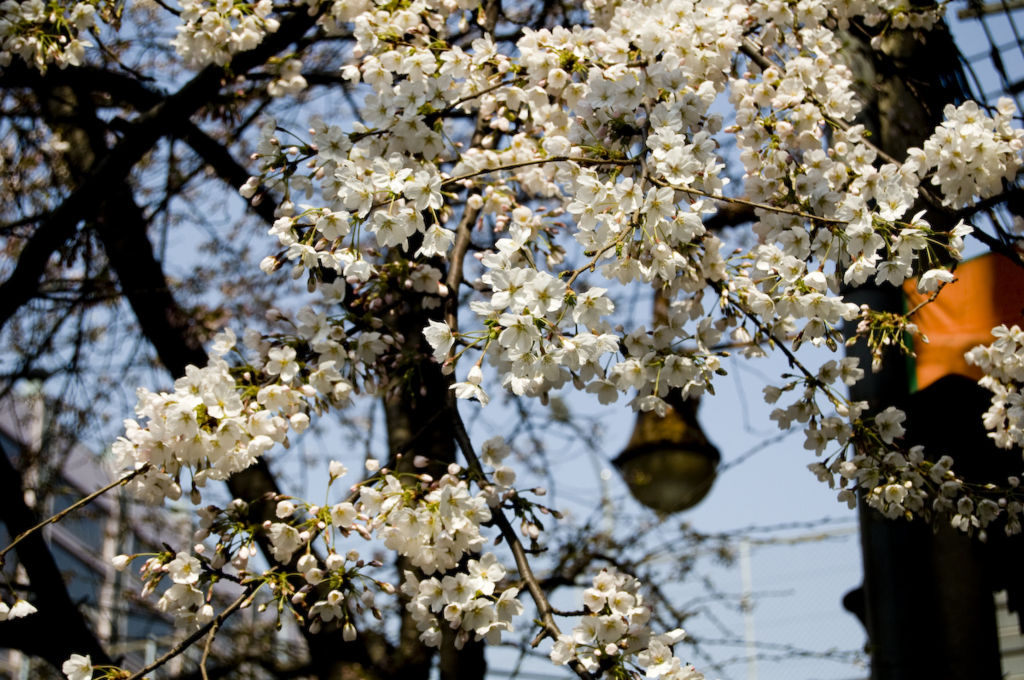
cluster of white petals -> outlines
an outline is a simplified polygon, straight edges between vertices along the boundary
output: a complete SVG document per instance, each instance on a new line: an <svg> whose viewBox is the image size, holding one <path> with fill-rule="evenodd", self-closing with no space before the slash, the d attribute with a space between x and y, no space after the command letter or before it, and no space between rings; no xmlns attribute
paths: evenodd
<svg viewBox="0 0 1024 680"><path fill-rule="evenodd" d="M222 480L247 467L276 443L285 443L289 432L301 433L310 425L310 415L329 407L346 405L357 381L388 347L380 332L368 330L349 336L341 324L333 325L324 314L307 307L298 313L295 336L264 338L255 332L246 333L245 344L251 357L250 364L235 368L223 357L236 349L236 335L229 329L216 337L207 367L189 366L185 377L176 380L174 393L155 393L140 387L136 414L144 421L125 420L126 434L113 445L118 467L136 470L149 463L150 469L134 478L129 487L139 497L151 502L181 497L181 473L190 469L193 498L198 503L200 489L210 480Z"/></svg>
<svg viewBox="0 0 1024 680"><path fill-rule="evenodd" d="M1008 449L1015 445L1024 448L1024 398L1020 392L1024 384L1024 332L1016 324L1009 329L1004 325L993 329L992 334L996 339L991 345L975 347L964 356L967 362L978 367L987 375L978 383L993 392L992 404L984 418L985 428L993 431L989 435L999 447Z"/></svg>
<svg viewBox="0 0 1024 680"><path fill-rule="evenodd" d="M455 641L456 648L461 649L474 633L476 640L484 639L490 644L500 644L502 631L513 632L513 618L523 612L524 607L518 600L519 589L514 587L498 592L495 587L507 573L493 553L486 553L478 560L468 560L466 570L440 577L431 577L421 580L411 571L405 571L402 592L411 599L406 606L421 633L420 638L427 646L438 647L441 641L441 626L446 625L459 632Z"/></svg>
<svg viewBox="0 0 1024 680"><path fill-rule="evenodd" d="M60 69L83 64L85 48L94 44L82 35L95 25L96 3L88 1L61 6L55 10L53 4L39 0L4 0L0 5L0 69L10 64L12 56L16 55L30 65L45 73L48 65L55 63Z"/></svg>
<svg viewBox="0 0 1024 680"><path fill-rule="evenodd" d="M998 101L994 118L990 117L971 100L958 107L947 105L944 112L946 120L925 143L923 150L912 149L908 152L920 163L918 174L923 177L928 170L935 170L930 183L940 186L944 204L957 208L974 204L975 197L988 198L1002 192L1004 181L1013 181L1022 163L1020 153L1024 145L1024 130L1013 128L1011 124L1017 111L1012 99L1003 97Z"/></svg>
<svg viewBox="0 0 1024 680"><path fill-rule="evenodd" d="M261 43L266 34L276 32L280 21L270 16L273 9L273 0L260 0L253 2L229 0L181 0L182 9L180 17L184 23L177 28L178 34L170 43L190 68L200 68L211 63L222 65L227 64L235 54L252 49Z"/></svg>
<svg viewBox="0 0 1024 680"><path fill-rule="evenodd" d="M640 582L632 576L607 567L593 578L592 587L584 591L584 604L589 612L573 630L571 635L563 634L555 642L549 655L555 665L565 665L575 658L579 660L588 671L597 671L602 665L620 670L622 674L611 677L625 677L630 665L645 669L646 678L663 678L667 680L703 680L704 676L691 665L683 663L673 652L673 646L685 637L684 631L680 629L656 636L648 625L652 611L640 591Z"/></svg>

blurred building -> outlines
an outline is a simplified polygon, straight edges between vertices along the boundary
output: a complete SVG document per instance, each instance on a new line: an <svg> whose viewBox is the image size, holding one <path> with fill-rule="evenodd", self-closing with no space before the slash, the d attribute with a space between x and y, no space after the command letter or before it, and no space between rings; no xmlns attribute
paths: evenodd
<svg viewBox="0 0 1024 680"><path fill-rule="evenodd" d="M176 638L173 620L153 608L153 598L143 602L136 597L142 587L137 575L138 562L123 572L117 572L110 563L114 555L156 551L158 545L155 536L179 535L186 541L191 528L184 516L164 508L147 508L131 502L120 489L112 490L42 531L73 601L77 602L103 645L122 667L139 668L157 656L158 649L170 646ZM107 459L74 441L66 441L48 421L48 413L39 394L23 393L19 398L0 401L0 450L23 471L28 489L25 500L41 518L50 517L114 480ZM0 680L20 680L51 675L52 669L35 668L33 661L16 650L0 649ZM5 571L11 583L28 582L19 567L16 551L11 551ZM12 539L0 516L0 545L7 546Z"/></svg>

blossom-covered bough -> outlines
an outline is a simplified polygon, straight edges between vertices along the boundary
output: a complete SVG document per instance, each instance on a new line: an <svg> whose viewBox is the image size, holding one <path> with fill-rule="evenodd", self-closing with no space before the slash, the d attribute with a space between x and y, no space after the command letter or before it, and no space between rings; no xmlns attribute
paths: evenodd
<svg viewBox="0 0 1024 680"><path fill-rule="evenodd" d="M874 415L844 394L869 368L839 357L812 371L800 360L799 347L866 342L876 358L915 330L911 314L885 314L849 303L838 291L870 282L895 285L917 276L919 290L936 294L951 280L971 225L935 230L928 211L910 214L919 200L947 222L1016 178L1024 139L1008 99L990 111L970 102L946 108L944 122L923 146L896 160L876 147L857 120L860 107L835 34L855 20L877 31L927 30L942 16L943 6L910 10L896 2L673 0L588 0L583 24L521 32L513 45L499 50L497 3L462 0L309 0L306 11L324 36L352 35L356 47L341 76L364 96L361 122L315 118L306 132L264 123L252 158L256 172L239 191L254 203L277 202L272 234L281 246L260 264L267 275L306 279L313 300L294 317L273 312L274 333L218 334L205 366L191 366L168 393L139 389L136 416L113 448L134 495L154 504L190 493L200 518L193 549L119 558L118 569L139 559L147 595L169 580L156 605L192 632L215 634L221 618L211 604L214 583L231 580L247 588L237 608L268 592L278 611L315 631L333 625L355 640L355 610L378 614L374 598L401 590L424 643L438 646L445 626L457 632L457 647L473 639L496 643L519 623L521 590L530 592L537 612L535 645L552 638L551 659L584 678L642 672L672 680L703 677L672 650L684 633L649 629L650 609L637 579L609 568L595 575L584 599L586 611L566 634L530 566L547 509L535 494L516 489L509 445L496 436L475 453L455 400L487 402L498 391L542 399L570 385L609 404L625 394L633 410L665 413L669 390L693 397L713 391L726 337L748 360L783 352L794 371L764 391L779 427L804 426L807 448L823 458L809 467L853 507L860 488L866 501L889 517L920 516L974 531L1003 516L1007 533L1019 533L1022 503L1017 480L966 480L957 476L948 457L935 461L900 443L904 414L891 406ZM253 524L245 501L202 506L202 488L246 469L271 448L303 433L322 413L346 407L359 394L394 394L421 361L436 361L450 380L448 417L467 464L445 464L437 475L423 471L437 461L416 459L416 468L370 460L367 477L352 486L341 463L332 464L326 502L276 497L276 520ZM112 22L107 2L33 2L0 4L0 65L19 58L39 69L79 64L96 16ZM274 4L224 1L183 3L174 49L189 67L229 66L283 25ZM985 423L1001 447L1024 444L1020 329L1001 329L993 346L970 353L996 396ZM650 287L669 301L666 322L653 329L617 327L610 288ZM756 245L735 250L703 222L725 201L754 208ZM412 566L392 585L354 547L356 538L377 540ZM404 295L415 301L433 357L423 357L390 320ZM742 198L726 197L720 146L731 136L745 170ZM283 59L268 91L277 98L305 88L299 59ZM472 234L485 223L502 235L491 251L475 247ZM75 656L63 668L72 680L90 677L94 670L88 657ZM511 582L496 545L500 539L510 547L519 580ZM477 21L479 37L449 42L454 26ZM254 566L261 539L283 569ZM843 321L859 323L853 338L840 335ZM520 539L506 512L522 521Z"/></svg>

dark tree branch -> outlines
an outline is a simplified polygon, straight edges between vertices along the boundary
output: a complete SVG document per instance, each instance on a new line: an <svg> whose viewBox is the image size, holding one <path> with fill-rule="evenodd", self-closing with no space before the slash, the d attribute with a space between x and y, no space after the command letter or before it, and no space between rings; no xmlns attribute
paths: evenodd
<svg viewBox="0 0 1024 680"><path fill-rule="evenodd" d="M211 65L204 69L178 91L136 118L130 130L113 150L105 154L86 179L54 211L26 244L11 275L0 287L0 330L24 303L25 304L35 295L39 282L54 251L73 236L79 223L93 216L111 186L118 186L158 140L216 97L223 85L224 71L222 67ZM257 48L240 54L231 64L235 73L243 73L264 63L267 59L301 38L314 25L316 17L300 12L284 21L277 33L268 36Z"/></svg>
<svg viewBox="0 0 1024 680"><path fill-rule="evenodd" d="M226 147L212 138L191 121L187 121L182 127L180 133L181 139L187 143L200 157L207 164L212 167L219 177L237 190L247 182L251 173L234 159ZM273 201L265 199L251 208L264 220L271 225L275 220L275 207Z"/></svg>

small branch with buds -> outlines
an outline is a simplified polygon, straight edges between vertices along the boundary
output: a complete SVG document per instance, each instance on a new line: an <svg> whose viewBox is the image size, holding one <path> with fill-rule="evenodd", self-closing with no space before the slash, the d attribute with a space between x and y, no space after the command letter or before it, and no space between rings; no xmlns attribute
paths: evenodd
<svg viewBox="0 0 1024 680"><path fill-rule="evenodd" d="M546 637L557 639L561 632L554 618L555 613L528 562L527 552L511 524L499 506L493 513L493 519L512 551L518 569L536 605L543 628L531 644L534 648ZM456 440L468 462L470 469L480 477L484 478L483 470L459 413L454 393L450 393L449 400ZM573 659L568 664L581 680L594 680L594 676L586 669L578 659Z"/></svg>

